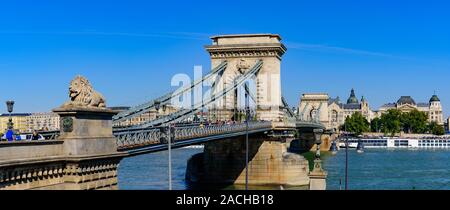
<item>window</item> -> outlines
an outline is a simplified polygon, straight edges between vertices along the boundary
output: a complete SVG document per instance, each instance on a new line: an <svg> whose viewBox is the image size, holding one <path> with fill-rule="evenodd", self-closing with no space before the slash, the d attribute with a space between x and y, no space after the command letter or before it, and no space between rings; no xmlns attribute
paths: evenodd
<svg viewBox="0 0 450 210"><path fill-rule="evenodd" d="M334 122L338 122L338 112L336 110L332 110L331 121Z"/></svg>

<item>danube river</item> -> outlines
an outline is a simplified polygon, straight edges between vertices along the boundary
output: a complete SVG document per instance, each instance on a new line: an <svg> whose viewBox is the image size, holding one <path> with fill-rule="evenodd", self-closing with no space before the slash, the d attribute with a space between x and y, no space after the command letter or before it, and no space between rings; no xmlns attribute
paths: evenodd
<svg viewBox="0 0 450 210"><path fill-rule="evenodd" d="M433 150L427 149L416 150L400 149L366 149L364 153L360 154L353 150L349 150L349 189L358 190L367 190L371 189L388 190L410 190L414 189L421 190L431 189L436 190L450 189L450 150L440 149ZM168 154L166 150L163 152L153 153L124 159L121 163L119 170L119 189L124 190L164 190L168 189ZM327 181L328 189L333 190L344 189L345 171L345 150L341 150L337 155L333 156L328 154L324 155L324 167L328 172L329 176ZM191 189L184 183L187 160L193 155L202 152L203 149L199 149L191 148L187 148L172 150L173 170L173 189L178 190ZM278 187L270 188L256 188L259 189L281 189ZM228 189L241 188L233 186Z"/></svg>
<svg viewBox="0 0 450 210"><path fill-rule="evenodd" d="M348 174L349 184L348 182L349 189L360 190L411 190L415 189L420 190L450 190L450 149L366 149L364 153L360 154L353 150L349 150L349 167ZM324 162L324 166L328 172L329 176L327 181L328 189L335 190L344 189L345 171L345 150L340 150L336 156L326 156Z"/></svg>

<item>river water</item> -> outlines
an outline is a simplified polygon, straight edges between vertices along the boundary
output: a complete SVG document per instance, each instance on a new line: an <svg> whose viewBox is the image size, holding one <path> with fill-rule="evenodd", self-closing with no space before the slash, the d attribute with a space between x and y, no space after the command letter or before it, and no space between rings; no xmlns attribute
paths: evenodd
<svg viewBox="0 0 450 210"><path fill-rule="evenodd" d="M349 167L348 172L348 189L360 190L450 190L450 149L366 149L364 153L360 154L353 150L349 150L349 154L348 163ZM327 155L324 159L324 168L328 171L327 188L333 190L344 189L345 171L345 150L340 150L336 156Z"/></svg>
<svg viewBox="0 0 450 210"><path fill-rule="evenodd" d="M349 150L349 189L358 190L409 190L413 189L422 190L432 189L433 190L450 190L450 150L442 149L437 149L433 150L429 149L414 150L408 149L366 149L364 153L360 154L353 150ZM124 190L168 190L168 155L167 151L163 151L124 159L119 168L119 189ZM327 185L327 189L332 190L344 189L345 171L345 150L340 150L337 155L323 154L323 165L328 174ZM172 163L173 189L178 190L193 189L185 183L185 175L187 160L194 154L201 153L204 149L194 148L184 148L172 150ZM242 189L242 186L231 186L224 189ZM281 189L276 187L261 187L253 189Z"/></svg>

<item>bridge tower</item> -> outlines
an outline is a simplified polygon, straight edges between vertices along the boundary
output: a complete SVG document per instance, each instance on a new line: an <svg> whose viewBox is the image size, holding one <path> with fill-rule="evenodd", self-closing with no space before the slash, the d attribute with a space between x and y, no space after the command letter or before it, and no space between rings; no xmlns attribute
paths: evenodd
<svg viewBox="0 0 450 210"><path fill-rule="evenodd" d="M256 105L256 115L259 120L279 121L282 119L281 80L280 76L281 64L281 58L286 51L286 47L281 42L281 36L274 34L247 34L243 35L223 35L211 37L213 43L204 48L210 53L212 70L224 61L228 63L227 68L218 82L213 88L212 93L216 93L224 89L229 85L233 85L233 81L240 75L255 65L258 60L262 60L263 64L255 79L256 87L255 101ZM221 120L227 120L232 118L238 105L238 94L236 91L228 94L213 105L208 108L217 114L217 118Z"/></svg>

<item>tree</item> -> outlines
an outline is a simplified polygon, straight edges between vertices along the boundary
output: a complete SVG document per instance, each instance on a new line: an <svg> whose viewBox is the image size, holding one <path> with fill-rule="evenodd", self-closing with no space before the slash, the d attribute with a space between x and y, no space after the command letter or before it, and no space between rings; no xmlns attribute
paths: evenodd
<svg viewBox="0 0 450 210"><path fill-rule="evenodd" d="M428 125L427 127L428 121L428 114L424 112L421 112L416 109L407 114L409 115L408 116L409 124L411 130L410 131L410 132L415 133L426 133L428 130Z"/></svg>
<svg viewBox="0 0 450 210"><path fill-rule="evenodd" d="M371 131L374 132L380 132L382 128L382 122L380 118L377 117L373 119L370 124L371 126Z"/></svg>
<svg viewBox="0 0 450 210"><path fill-rule="evenodd" d="M351 117L347 117L345 121L344 127L347 129L345 130L353 133L356 135L360 135L364 132L366 132L370 131L370 125L366 118L359 112L355 112Z"/></svg>
<svg viewBox="0 0 450 210"><path fill-rule="evenodd" d="M402 130L406 133L423 133L427 132L428 128L427 127L428 116L425 112L421 112L416 109L415 109L410 112L400 114L400 121L402 125Z"/></svg>
<svg viewBox="0 0 450 210"><path fill-rule="evenodd" d="M382 126L382 131L386 134L391 134L392 137L393 135L394 137L395 133L400 132L401 128L401 123L400 119L401 113L399 110L393 109L391 109L387 111L387 113L382 114L381 118Z"/></svg>
<svg viewBox="0 0 450 210"><path fill-rule="evenodd" d="M406 133L412 133L412 121L411 116L409 112L405 112L400 114L399 118L401 125L401 130Z"/></svg>
<svg viewBox="0 0 450 210"><path fill-rule="evenodd" d="M434 121L429 124L429 130L432 134L437 135L443 135L445 134L445 130L443 126L439 125L435 122Z"/></svg>

